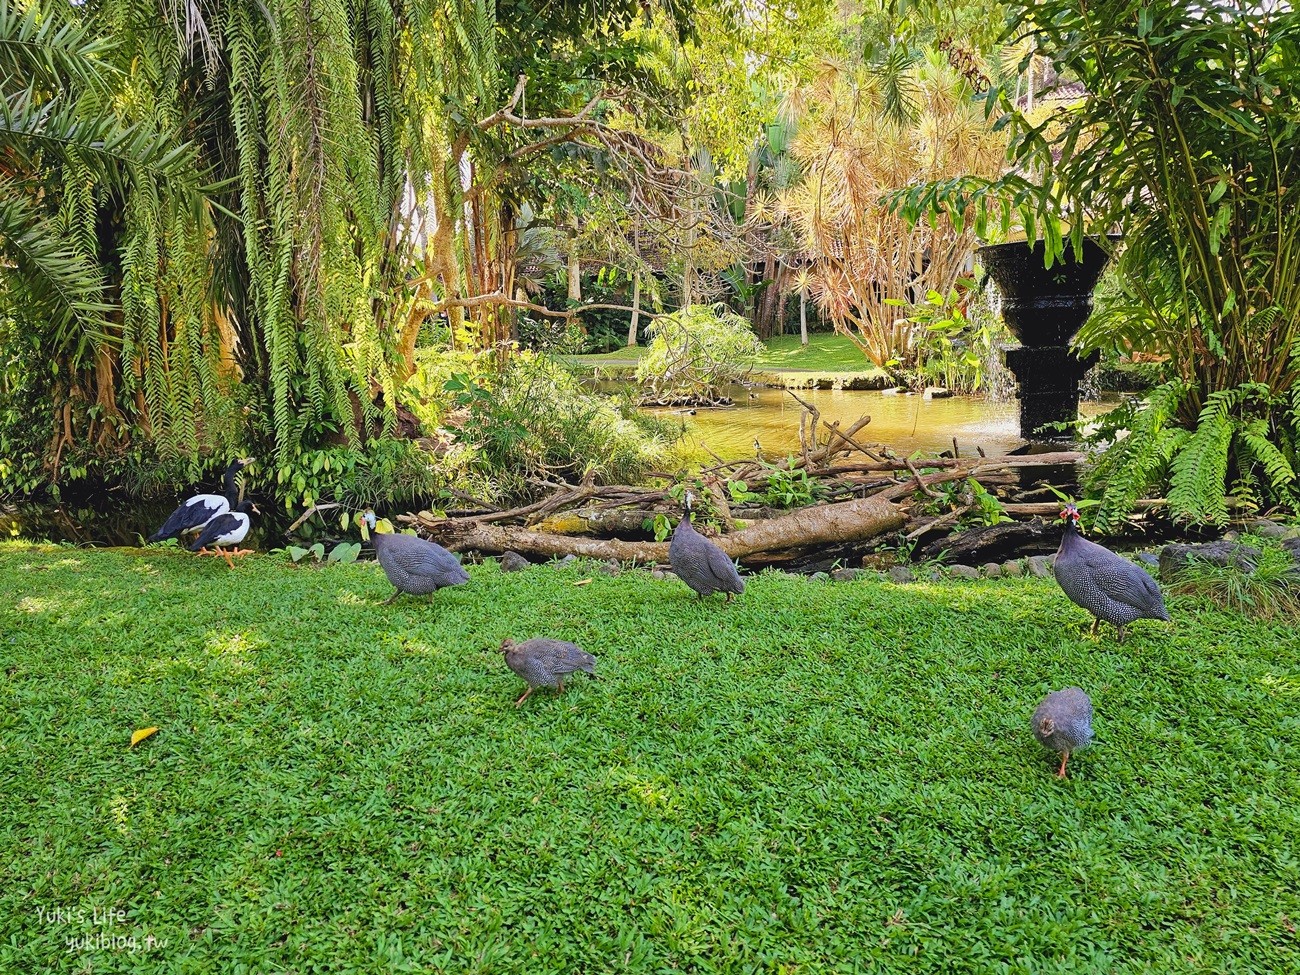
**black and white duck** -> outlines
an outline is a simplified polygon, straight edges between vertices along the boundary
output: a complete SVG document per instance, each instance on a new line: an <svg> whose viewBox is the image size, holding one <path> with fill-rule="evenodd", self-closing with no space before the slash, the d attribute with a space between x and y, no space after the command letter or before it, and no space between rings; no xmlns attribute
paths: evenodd
<svg viewBox="0 0 1300 975"><path fill-rule="evenodd" d="M226 470L223 481L224 494L200 494L192 496L175 509L160 528L148 538L147 542L156 542L178 537L183 534L199 530L216 516L229 512L239 501L239 489L235 479L241 470L252 462L252 458L241 458L231 463Z"/></svg>
<svg viewBox="0 0 1300 975"><path fill-rule="evenodd" d="M190 547L190 551L203 553L210 545L213 550L210 554L222 555L233 570L232 556L240 556L252 554L252 550L239 549L238 545L246 538L251 526L250 513L261 514L252 502L242 501L235 510L216 515L204 525L198 537ZM236 546L233 551L228 550L230 546Z"/></svg>

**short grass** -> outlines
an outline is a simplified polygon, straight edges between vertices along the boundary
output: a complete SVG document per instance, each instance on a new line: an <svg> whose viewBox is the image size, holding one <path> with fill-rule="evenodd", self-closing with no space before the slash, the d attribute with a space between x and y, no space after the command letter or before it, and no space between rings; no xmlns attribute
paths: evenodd
<svg viewBox="0 0 1300 975"><path fill-rule="evenodd" d="M502 575L493 563L473 567L470 585L381 607L390 590L374 564L293 568L270 555L237 566L177 553L7 547L0 554L0 972L231 973L975 972L1300 972L1300 644L1292 622L1245 619L1188 596L1170 599L1175 623L1138 622L1125 646L1084 636L1087 620L1048 580L836 585L771 572L753 578L736 605L696 601L683 586L633 571L611 579L580 563ZM572 638L599 656L598 679L510 706L522 688L494 649L504 636ZM1098 743L1072 760L1066 782L1028 732L1028 716L1044 692L1080 683L1094 697ZM161 730L131 750L133 729Z"/></svg>
<svg viewBox="0 0 1300 975"><path fill-rule="evenodd" d="M837 334L818 333L810 336L808 347L802 346L798 335L779 336L765 342L765 351L758 360L757 369L767 372L794 371L832 375L849 374L856 375L881 373L848 338ZM581 368L600 367L611 368L635 366L645 351L644 345L600 354L569 357L571 362Z"/></svg>

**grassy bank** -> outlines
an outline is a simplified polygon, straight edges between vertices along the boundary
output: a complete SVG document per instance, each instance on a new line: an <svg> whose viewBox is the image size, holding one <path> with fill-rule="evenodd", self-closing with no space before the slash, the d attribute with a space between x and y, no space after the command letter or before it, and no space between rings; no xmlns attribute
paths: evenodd
<svg viewBox="0 0 1300 975"><path fill-rule="evenodd" d="M873 365L849 338L836 334L819 333L811 336L807 347L802 346L797 335L779 336L764 342L765 351L759 358L755 371L759 377L780 384L787 375L791 384L800 385L821 377L831 380L879 380L872 385L884 385L885 373ZM567 361L578 369L609 374L633 370L646 349L643 345L601 354L568 357Z"/></svg>
<svg viewBox="0 0 1300 975"><path fill-rule="evenodd" d="M682 585L631 572L611 579L580 563L502 575L493 564L473 567L470 585L381 608L391 590L374 564L292 569L273 556L255 557L236 568L179 553L34 549L0 545L0 804L0 972L784 972L1280 972L1300 969L1300 773L1300 647L1291 627L1222 614L1186 596L1170 599L1174 624L1137 623L1127 645L1085 636L1086 618L1049 580L837 585L771 573L754 578L736 606L697 602ZM599 656L599 680L510 707L522 687L494 649L502 638L545 634L574 639ZM1042 693L1075 682L1092 692L1099 743L1071 760L1067 782L1029 734L1028 717ZM92 940L99 935L136 938L137 951ZM161 729L131 750L133 729Z"/></svg>

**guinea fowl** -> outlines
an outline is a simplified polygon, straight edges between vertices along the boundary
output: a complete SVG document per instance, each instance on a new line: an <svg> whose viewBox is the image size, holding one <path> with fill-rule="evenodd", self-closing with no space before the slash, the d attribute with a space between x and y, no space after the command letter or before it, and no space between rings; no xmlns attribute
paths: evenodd
<svg viewBox="0 0 1300 975"><path fill-rule="evenodd" d="M673 533L669 549L669 559L672 571L702 598L717 592L725 592L727 603L744 591L744 583L732 561L719 546L699 534L691 523L691 508L693 496L687 491L684 514Z"/></svg>
<svg viewBox="0 0 1300 975"><path fill-rule="evenodd" d="M582 670L594 678L596 658L573 643L546 638L534 638L518 643L508 638L501 643L501 650L510 669L528 684L528 689L514 702L517 708L540 686L555 688L559 694L564 692L563 677Z"/></svg>
<svg viewBox="0 0 1300 975"><path fill-rule="evenodd" d="M250 513L261 513L249 500L240 503L234 511L222 513L209 520L202 528L197 538L190 547L190 551L204 553L208 546L214 547L212 553L224 557L228 565L233 569L232 556L240 556L252 554L252 550L242 550L237 547L246 537L251 525ZM233 552L227 550L227 546L237 546Z"/></svg>
<svg viewBox="0 0 1300 975"><path fill-rule="evenodd" d="M1119 641L1123 642L1125 625L1139 619L1169 620L1162 593L1156 581L1145 569L1107 549L1082 537L1077 527L1079 515L1076 505L1068 504L1061 513L1066 526L1054 563L1054 575L1060 586L1070 600L1095 616L1091 632L1096 635L1103 620L1117 627Z"/></svg>
<svg viewBox="0 0 1300 975"><path fill-rule="evenodd" d="M185 533L198 530L215 517L231 510L239 502L239 490L235 478L241 470L252 462L251 458L241 458L231 463L226 470L223 479L224 495L210 494L201 494L190 497L172 512L161 528L147 538L147 542L156 542L178 537Z"/></svg>
<svg viewBox="0 0 1300 975"><path fill-rule="evenodd" d="M1058 774L1058 778L1066 778L1066 764L1071 753L1090 745L1092 738L1092 706L1088 695L1079 687L1070 687L1047 694L1032 716L1032 726L1035 737L1045 746L1063 755Z"/></svg>
<svg viewBox="0 0 1300 975"><path fill-rule="evenodd" d="M414 595L430 595L441 588L463 584L469 581L469 574L452 553L438 544L410 535L384 532L371 535L378 561L389 581L397 590L384 604L391 603L404 593ZM364 517L368 525L373 529L376 523L373 512L367 512Z"/></svg>

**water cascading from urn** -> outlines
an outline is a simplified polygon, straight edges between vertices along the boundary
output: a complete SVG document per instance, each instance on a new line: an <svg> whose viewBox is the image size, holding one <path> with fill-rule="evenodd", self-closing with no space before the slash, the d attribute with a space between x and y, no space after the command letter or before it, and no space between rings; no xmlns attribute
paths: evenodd
<svg viewBox="0 0 1300 975"><path fill-rule="evenodd" d="M1099 358L1095 351L1080 359L1068 345L1092 312L1094 290L1110 256L1094 239L1084 239L1082 260L1077 262L1070 247L1049 269L1044 267L1044 241L1037 241L1031 248L1024 241L978 247L978 259L995 282L1002 297L1002 313L1007 326L1022 346L1005 351L1005 363L1016 377L1020 411L1020 432L1024 440L1067 439L1070 433L1049 425L1077 422L1081 380Z"/></svg>

